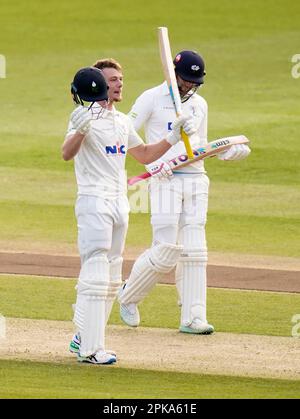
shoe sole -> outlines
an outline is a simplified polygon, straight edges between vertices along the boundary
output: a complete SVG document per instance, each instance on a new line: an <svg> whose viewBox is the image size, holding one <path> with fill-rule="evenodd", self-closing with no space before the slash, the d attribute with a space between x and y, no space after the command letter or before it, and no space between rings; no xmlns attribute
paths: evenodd
<svg viewBox="0 0 300 419"><path fill-rule="evenodd" d="M116 358L112 358L108 360L105 362L93 362L87 359L83 359L79 357L78 358L78 362L81 363L86 363L94 365L109 365L115 363L116 363Z"/></svg>
<svg viewBox="0 0 300 419"><path fill-rule="evenodd" d="M74 354L77 354L78 355L80 351L79 350L79 346L72 345L72 342L69 347L69 351ZM106 352L111 355L115 357L116 358L117 358L117 354L114 351L108 350Z"/></svg>
<svg viewBox="0 0 300 419"><path fill-rule="evenodd" d="M179 331L183 333L196 334L209 335L214 333L214 329L203 330L203 331L195 329L185 326L181 326L179 329Z"/></svg>
<svg viewBox="0 0 300 419"><path fill-rule="evenodd" d="M130 323L127 321L125 319L122 312L122 309L120 309L120 317L123 322L127 325L131 327L138 327L140 323L140 321L137 323Z"/></svg>
<svg viewBox="0 0 300 419"><path fill-rule="evenodd" d="M139 324L131 324L126 321L122 316L120 316L122 321L123 321L123 324L124 322L127 326L135 328L139 326Z"/></svg>

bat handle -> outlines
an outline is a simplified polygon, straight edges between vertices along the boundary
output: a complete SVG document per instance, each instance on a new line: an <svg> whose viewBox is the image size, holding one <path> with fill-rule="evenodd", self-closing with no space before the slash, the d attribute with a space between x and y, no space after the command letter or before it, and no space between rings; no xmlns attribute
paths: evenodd
<svg viewBox="0 0 300 419"><path fill-rule="evenodd" d="M127 182L129 186L133 185L138 182L148 178L152 176L151 175L149 172L146 172L140 175L129 178Z"/></svg>
<svg viewBox="0 0 300 419"><path fill-rule="evenodd" d="M194 157L193 151L191 147L189 139L186 133L184 132L182 126L181 128L181 136L183 140L186 150L187 154L189 159L193 159Z"/></svg>

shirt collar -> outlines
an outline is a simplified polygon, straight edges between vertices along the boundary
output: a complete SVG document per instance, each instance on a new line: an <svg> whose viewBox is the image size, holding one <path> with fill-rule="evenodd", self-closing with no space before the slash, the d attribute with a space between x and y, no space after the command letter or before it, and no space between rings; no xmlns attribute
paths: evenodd
<svg viewBox="0 0 300 419"><path fill-rule="evenodd" d="M170 95L169 89L166 81L164 81L161 85L163 95L168 96L166 95Z"/></svg>

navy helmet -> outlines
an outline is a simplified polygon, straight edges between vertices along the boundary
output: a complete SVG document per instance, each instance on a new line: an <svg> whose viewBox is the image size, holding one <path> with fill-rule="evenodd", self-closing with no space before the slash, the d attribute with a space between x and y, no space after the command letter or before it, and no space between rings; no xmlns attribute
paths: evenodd
<svg viewBox="0 0 300 419"><path fill-rule="evenodd" d="M86 67L81 69L75 74L73 82L71 84L71 92L75 103L83 105L83 101L89 102L93 102L108 100L108 87L105 79L101 70L97 68L93 67Z"/></svg>
<svg viewBox="0 0 300 419"><path fill-rule="evenodd" d="M175 67L175 73L179 75L183 80L194 83L200 85L204 83L205 67L204 61L200 55L197 52L189 50L185 50L178 53L175 58L173 62Z"/></svg>

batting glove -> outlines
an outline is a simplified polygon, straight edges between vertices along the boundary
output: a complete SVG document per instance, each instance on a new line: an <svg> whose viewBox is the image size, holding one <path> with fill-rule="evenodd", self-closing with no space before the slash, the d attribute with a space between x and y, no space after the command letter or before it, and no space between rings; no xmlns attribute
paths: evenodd
<svg viewBox="0 0 300 419"><path fill-rule="evenodd" d="M160 179L172 177L173 173L170 165L167 162L161 161L156 162L156 163L145 166L147 171L151 174L151 176L157 178L155 179Z"/></svg>
<svg viewBox="0 0 300 419"><path fill-rule="evenodd" d="M75 130L81 134L86 135L90 127L90 122L92 118L92 116L90 112L85 107L81 106L79 106L72 112L71 117L71 121Z"/></svg>
<svg viewBox="0 0 300 419"><path fill-rule="evenodd" d="M218 154L217 157L221 160L227 161L230 160L241 160L245 158L249 155L251 151L249 147L247 145L243 144L235 144L237 145L233 145L227 150Z"/></svg>
<svg viewBox="0 0 300 419"><path fill-rule="evenodd" d="M166 140L172 145L173 145L177 143L182 139L181 134L181 128L183 128L183 131L189 136L195 133L196 132L196 128L194 124L193 118L194 117L185 115L180 115L182 116L177 117L173 123L172 124L172 130L167 136Z"/></svg>

